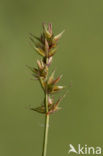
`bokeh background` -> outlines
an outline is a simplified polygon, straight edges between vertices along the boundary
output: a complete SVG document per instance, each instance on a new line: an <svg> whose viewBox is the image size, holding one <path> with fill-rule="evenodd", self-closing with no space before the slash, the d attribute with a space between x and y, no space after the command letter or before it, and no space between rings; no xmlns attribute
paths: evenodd
<svg viewBox="0 0 103 156"><path fill-rule="evenodd" d="M51 68L52 70L56 65L56 75L63 73L64 77L60 83L66 85L69 89L69 93L68 95L61 104L62 110L55 114L51 115L50 122L48 150L48 156L67 156L70 143L77 147L78 144L92 146L103 146L103 0L62 0L64 1L57 0L17 0L0 0L0 156L41 156L43 138L44 122L44 116L28 110L30 105L35 107L40 105L42 103L43 93L38 82L31 80L32 78L31 72L27 69L25 65L36 65L36 59L39 57L29 44L29 33L31 32L38 36L42 30L41 26L42 22L52 22L55 34L57 34L64 29L66 30L62 38L59 43L58 51L55 56L53 64ZM69 86L72 81L72 87L70 90Z"/></svg>

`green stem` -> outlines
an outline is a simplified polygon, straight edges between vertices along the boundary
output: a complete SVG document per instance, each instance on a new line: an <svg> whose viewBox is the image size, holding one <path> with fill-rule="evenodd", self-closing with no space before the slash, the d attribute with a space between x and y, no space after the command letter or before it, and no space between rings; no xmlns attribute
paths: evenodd
<svg viewBox="0 0 103 156"><path fill-rule="evenodd" d="M46 156L47 150L48 134L49 124L49 115L47 114L48 110L48 96L46 93L45 100L46 111L45 118L45 122L44 135L43 147L42 156Z"/></svg>

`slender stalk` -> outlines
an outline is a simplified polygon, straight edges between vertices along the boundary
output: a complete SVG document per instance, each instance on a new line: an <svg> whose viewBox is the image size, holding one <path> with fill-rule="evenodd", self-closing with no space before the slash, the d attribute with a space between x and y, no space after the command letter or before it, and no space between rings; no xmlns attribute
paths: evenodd
<svg viewBox="0 0 103 156"><path fill-rule="evenodd" d="M43 147L42 156L46 156L47 150L48 134L49 124L49 115L46 113L45 116L45 123L44 134ZM47 113L48 111L48 95L46 94L45 99L46 111Z"/></svg>

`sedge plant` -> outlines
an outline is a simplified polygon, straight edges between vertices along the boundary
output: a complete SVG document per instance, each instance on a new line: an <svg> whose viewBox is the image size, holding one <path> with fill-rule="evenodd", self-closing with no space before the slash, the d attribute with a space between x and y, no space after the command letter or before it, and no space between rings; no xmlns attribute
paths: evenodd
<svg viewBox="0 0 103 156"><path fill-rule="evenodd" d="M34 77L34 78L38 80L42 88L44 93L44 97L43 104L40 106L36 108L29 108L34 111L35 111L44 115L45 119L44 134L43 143L42 156L46 156L47 150L48 133L49 123L49 119L51 114L59 110L60 109L59 104L63 98L64 96L64 95L60 97L59 98L57 101L55 101L54 96L55 93L63 89L64 87L60 85L57 85L57 84L60 80L62 76L63 75L61 75L56 78L54 78L55 74L55 70L49 74L49 68L52 62L52 61L57 49L57 45L59 40L64 32L63 30L60 34L59 34L55 36L52 30L52 24L43 24L43 31L40 37L37 37L31 33L30 34L30 40L32 41L34 50L41 56L41 60L37 60L37 68L28 66L32 72Z"/></svg>

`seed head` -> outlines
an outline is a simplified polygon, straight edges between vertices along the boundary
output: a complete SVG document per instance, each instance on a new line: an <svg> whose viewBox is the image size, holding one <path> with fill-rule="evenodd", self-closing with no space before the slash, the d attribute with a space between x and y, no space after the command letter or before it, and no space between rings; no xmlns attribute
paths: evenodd
<svg viewBox="0 0 103 156"><path fill-rule="evenodd" d="M63 75L61 75L56 78L54 77L55 75L55 69L48 77L48 72L50 64L51 65L53 58L56 53L57 49L57 44L59 40L62 36L64 32L65 31L63 31L57 35L54 35L52 27L52 24L47 24L43 23L43 31L40 36L41 37L37 37L31 33L30 34L30 39L33 44L33 46L35 50L41 57L40 61L38 58L37 63L37 67L29 67L29 69L33 72L33 76L38 79L44 92L47 96L48 97L47 102L48 103L46 107L45 100L45 98L42 106L35 108L30 108L31 110L44 114L48 113L49 114L53 113L60 109L60 107L58 106L60 102L63 98L64 97L60 97L55 103L54 97L51 95L63 89L64 87L65 86L57 85L57 83L61 80L62 76ZM48 105L48 111L47 113L46 108Z"/></svg>

